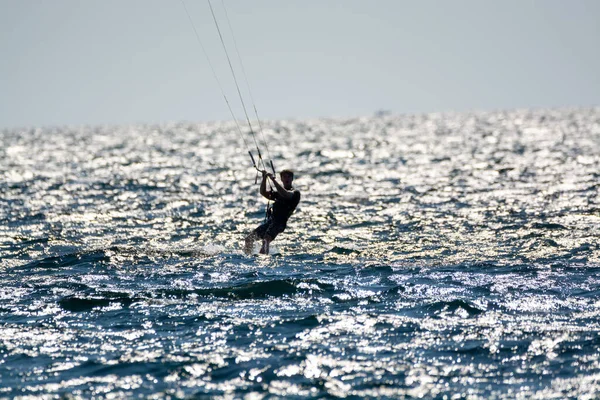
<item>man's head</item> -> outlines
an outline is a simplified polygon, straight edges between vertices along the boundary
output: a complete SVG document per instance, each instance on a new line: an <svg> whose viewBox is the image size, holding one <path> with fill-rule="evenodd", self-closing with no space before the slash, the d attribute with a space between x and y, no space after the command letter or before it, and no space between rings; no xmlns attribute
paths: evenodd
<svg viewBox="0 0 600 400"><path fill-rule="evenodd" d="M292 188L292 184L294 177L294 172L290 169L285 169L280 172L280 178L283 185L285 189L289 189L288 190Z"/></svg>

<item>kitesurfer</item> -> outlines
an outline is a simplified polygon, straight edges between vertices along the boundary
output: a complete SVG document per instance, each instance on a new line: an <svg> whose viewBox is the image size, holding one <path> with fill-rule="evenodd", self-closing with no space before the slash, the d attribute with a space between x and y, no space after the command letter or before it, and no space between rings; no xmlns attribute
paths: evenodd
<svg viewBox="0 0 600 400"><path fill-rule="evenodd" d="M268 209L265 222L250 233L245 239L245 252L249 254L252 250L254 242L261 239L263 242L260 251L261 254L268 254L271 241L274 240L277 235L285 230L287 222L299 203L301 196L300 191L292 187L294 172L288 168L280 172L281 185L276 179L274 175L263 170L260 188L260 194L264 197L274 202L272 208ZM267 191L267 179L271 180L276 190L271 190Z"/></svg>

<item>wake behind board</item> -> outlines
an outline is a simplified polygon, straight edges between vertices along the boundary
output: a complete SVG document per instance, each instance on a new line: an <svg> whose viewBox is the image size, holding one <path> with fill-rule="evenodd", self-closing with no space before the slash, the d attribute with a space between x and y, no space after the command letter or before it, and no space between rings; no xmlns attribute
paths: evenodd
<svg viewBox="0 0 600 400"><path fill-rule="evenodd" d="M263 255L264 254L260 254L260 250L261 246L260 242L256 242L253 247L252 251L249 255L255 256L259 255ZM281 252L277 246L271 245L270 244L269 253L266 255L281 255Z"/></svg>

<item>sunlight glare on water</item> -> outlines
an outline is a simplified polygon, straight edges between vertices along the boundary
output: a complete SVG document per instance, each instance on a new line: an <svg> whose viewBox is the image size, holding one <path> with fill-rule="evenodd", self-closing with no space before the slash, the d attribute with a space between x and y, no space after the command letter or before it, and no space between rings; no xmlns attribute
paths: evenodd
<svg viewBox="0 0 600 400"><path fill-rule="evenodd" d="M600 109L562 109L453 114L389 115L343 119L264 121L265 134L277 169L294 168L302 200L286 229L275 241L275 255L243 255L242 238L264 219L266 203L259 196L254 171L233 122L177 123L159 126L67 127L2 130L0 200L0 396L115 397L195 397L199 396L425 398L597 398L600 392L600 277L600 211L598 200L600 161Z"/></svg>

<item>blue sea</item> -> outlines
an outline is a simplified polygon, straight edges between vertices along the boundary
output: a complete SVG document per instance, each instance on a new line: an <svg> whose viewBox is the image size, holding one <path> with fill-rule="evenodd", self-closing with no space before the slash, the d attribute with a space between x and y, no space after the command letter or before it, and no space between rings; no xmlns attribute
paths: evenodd
<svg viewBox="0 0 600 400"><path fill-rule="evenodd" d="M234 122L6 129L0 132L0 398L228 398L267 399L285 398L592 399L600 397L600 108L573 108L405 115L382 112L364 117L263 121L264 135L276 169L294 168L302 200L284 232L273 243L273 255L243 254L243 237L263 221L267 201L260 197L255 172ZM264 159L269 158L259 133Z"/></svg>

